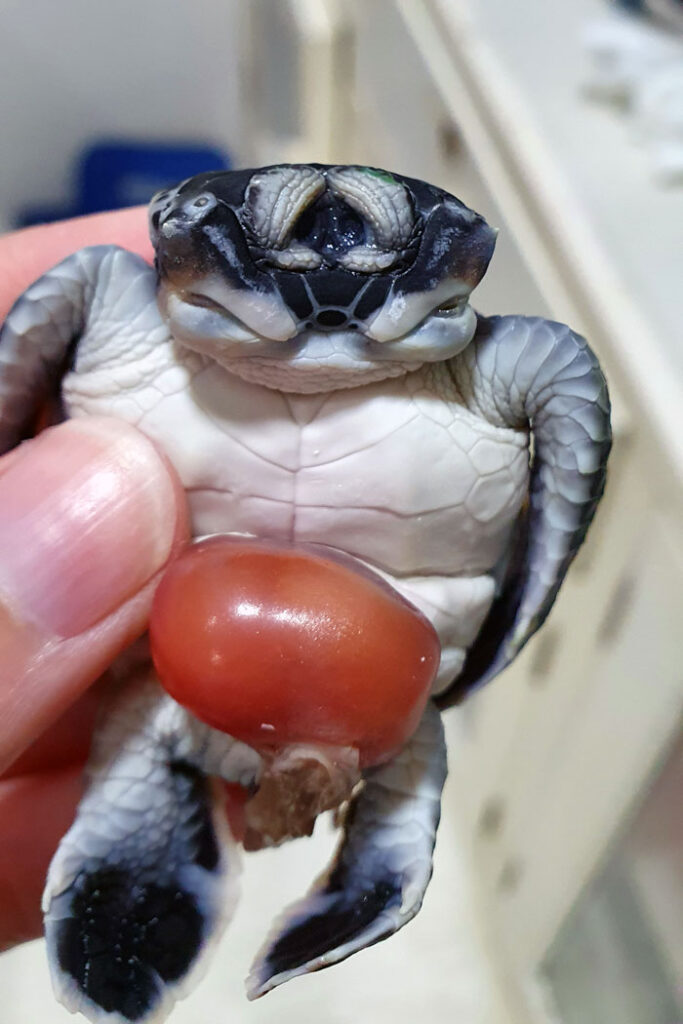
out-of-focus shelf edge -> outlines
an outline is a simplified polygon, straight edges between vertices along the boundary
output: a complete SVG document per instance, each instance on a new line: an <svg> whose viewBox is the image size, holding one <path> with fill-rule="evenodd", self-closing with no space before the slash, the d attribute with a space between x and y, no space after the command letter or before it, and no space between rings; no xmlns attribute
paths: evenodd
<svg viewBox="0 0 683 1024"><path fill-rule="evenodd" d="M618 410L620 422L633 425L660 456L653 464L653 485L665 501L683 502L683 386L654 329L632 297L576 195L566 168L560 167L546 143L534 113L504 69L500 58L471 18L467 4L461 0L396 0L396 6L410 31L445 106L457 126L483 180L496 197L536 283L558 318L568 320L588 337L603 362L617 399L623 395L626 411Z"/></svg>
<svg viewBox="0 0 683 1024"><path fill-rule="evenodd" d="M498 925L494 894L480 869L479 860L481 851L469 823L469 816L464 804L465 792L451 782L450 803L454 810L444 824L450 826L464 855L472 906L474 910L472 922L476 940L494 965L498 988L506 1012L505 1017L515 1024L550 1024L543 991L537 975L521 976L512 963L503 943ZM459 755L462 726L455 721L455 714L445 715L444 720L450 765Z"/></svg>

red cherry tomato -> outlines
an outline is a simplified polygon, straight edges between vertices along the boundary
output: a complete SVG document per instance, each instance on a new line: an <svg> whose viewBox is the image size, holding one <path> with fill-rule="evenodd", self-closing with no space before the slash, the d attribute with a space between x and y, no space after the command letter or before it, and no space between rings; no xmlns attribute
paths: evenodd
<svg viewBox="0 0 683 1024"><path fill-rule="evenodd" d="M150 624L152 652L161 681L170 694L204 721L256 747L276 750L291 743L320 743L358 748L362 765L380 763L399 749L418 725L439 661L439 641L429 621L377 577L305 550L234 538L213 538L190 546L168 569L156 593Z"/></svg>

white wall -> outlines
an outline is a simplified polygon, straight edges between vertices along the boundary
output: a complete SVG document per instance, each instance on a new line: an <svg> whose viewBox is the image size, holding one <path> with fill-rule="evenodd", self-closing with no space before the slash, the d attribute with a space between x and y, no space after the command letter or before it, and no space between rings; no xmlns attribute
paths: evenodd
<svg viewBox="0 0 683 1024"><path fill-rule="evenodd" d="M213 142L238 156L240 139L240 114L238 31L240 0L0 0L0 37L3 41L2 82L0 97L0 226L8 225L11 211L28 204L61 204L70 194L70 176L74 155L85 144L99 136L125 136L140 140L181 138Z"/></svg>

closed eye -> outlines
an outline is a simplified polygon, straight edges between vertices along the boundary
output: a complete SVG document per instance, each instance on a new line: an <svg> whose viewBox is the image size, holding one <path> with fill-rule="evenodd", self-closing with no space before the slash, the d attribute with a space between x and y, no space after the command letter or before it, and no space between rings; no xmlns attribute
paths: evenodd
<svg viewBox="0 0 683 1024"><path fill-rule="evenodd" d="M184 301L193 306L205 309L217 314L228 324L238 328L251 334L253 333L242 320L226 307L212 298L202 293L192 292L186 292L183 296Z"/></svg>
<svg viewBox="0 0 683 1024"><path fill-rule="evenodd" d="M222 305L206 295L190 292L185 295L185 300L193 305L212 310L224 316L228 316L234 319L234 316Z"/></svg>
<svg viewBox="0 0 683 1024"><path fill-rule="evenodd" d="M458 314L463 310L467 303L467 296L454 296L437 307L434 311L434 315L443 316L449 316Z"/></svg>

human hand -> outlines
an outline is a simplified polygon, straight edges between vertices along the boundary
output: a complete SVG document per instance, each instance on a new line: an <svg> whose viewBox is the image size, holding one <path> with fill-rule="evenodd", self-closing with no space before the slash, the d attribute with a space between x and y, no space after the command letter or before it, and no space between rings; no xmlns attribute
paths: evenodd
<svg viewBox="0 0 683 1024"><path fill-rule="evenodd" d="M70 824L81 790L81 770L87 754L97 703L97 687L92 685L120 651L145 630L153 591L169 557L187 536L187 519L182 487L169 463L147 438L130 426L114 420L89 418L70 421L47 431L0 459L0 940L0 950L41 934L40 897L49 861L60 837ZM0 323L19 294L39 275L74 250L90 244L117 243L149 259L152 251L146 236L145 211L141 208L34 228L0 238Z"/></svg>

